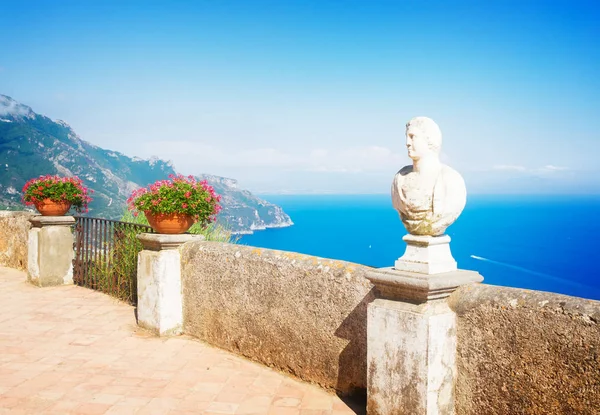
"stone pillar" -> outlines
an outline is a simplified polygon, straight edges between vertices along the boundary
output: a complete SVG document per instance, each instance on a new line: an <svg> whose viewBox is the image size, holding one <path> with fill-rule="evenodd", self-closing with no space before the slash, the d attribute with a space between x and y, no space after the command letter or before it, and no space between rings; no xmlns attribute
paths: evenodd
<svg viewBox="0 0 600 415"><path fill-rule="evenodd" d="M182 333L183 319L181 275L181 260L179 248L185 242L205 238L201 235L179 234L174 235L145 233L137 236L145 248L138 254L137 289L138 293L137 314L138 325L152 331L160 336L178 335Z"/></svg>
<svg viewBox="0 0 600 415"><path fill-rule="evenodd" d="M369 415L432 414L454 415L454 394L456 375L456 316L448 306L446 298L459 286L484 280L477 272L459 270L450 250L450 237L445 234L447 228L455 222L465 208L467 192L464 180L458 172L441 162L442 135L439 126L429 117L414 117L406 125L405 144L413 165L404 166L394 177L392 185L392 202L409 234L402 238L407 244L405 254L395 262L394 268L375 270L367 276L376 287L377 297L368 307L367 335L368 395L367 411Z"/></svg>
<svg viewBox="0 0 600 415"><path fill-rule="evenodd" d="M75 218L71 216L36 216L29 219L33 227L29 230L28 247L28 282L41 287L72 284L73 280L74 239L73 238L72 227L75 223Z"/></svg>
<svg viewBox="0 0 600 415"><path fill-rule="evenodd" d="M387 268L370 271L368 277L375 286L377 299L368 306L367 337L368 392L367 415L422 415L449 415L454 414L454 393L456 377L456 316L448 306L446 299L459 286L484 280L477 272L462 270L451 271L430 275Z"/></svg>

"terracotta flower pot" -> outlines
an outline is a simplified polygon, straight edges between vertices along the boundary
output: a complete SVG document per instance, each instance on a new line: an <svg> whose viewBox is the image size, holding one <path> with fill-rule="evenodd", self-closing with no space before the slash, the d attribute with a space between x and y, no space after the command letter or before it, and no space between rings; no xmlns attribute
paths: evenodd
<svg viewBox="0 0 600 415"><path fill-rule="evenodd" d="M34 204L36 208L42 216L62 216L67 213L71 206L71 202L61 201L53 201L49 199L44 199L44 200L36 202Z"/></svg>
<svg viewBox="0 0 600 415"><path fill-rule="evenodd" d="M164 234L181 234L186 232L194 223L193 217L189 215L173 213L169 214L154 214L148 211L144 211L145 215L150 225L157 233Z"/></svg>

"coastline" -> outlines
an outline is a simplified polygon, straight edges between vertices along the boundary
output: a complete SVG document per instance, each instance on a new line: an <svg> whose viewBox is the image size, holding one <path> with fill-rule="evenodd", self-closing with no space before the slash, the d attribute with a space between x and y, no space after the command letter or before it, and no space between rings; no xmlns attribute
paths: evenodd
<svg viewBox="0 0 600 415"><path fill-rule="evenodd" d="M231 234L234 235L252 235L256 231L263 231L268 229L283 228L294 226L294 222L290 220L280 223L258 226L251 225L250 230L232 231Z"/></svg>

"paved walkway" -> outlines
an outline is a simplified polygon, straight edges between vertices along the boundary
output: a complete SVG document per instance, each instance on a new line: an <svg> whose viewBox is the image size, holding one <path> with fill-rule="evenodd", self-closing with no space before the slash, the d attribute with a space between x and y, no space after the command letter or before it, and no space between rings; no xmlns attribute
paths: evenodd
<svg viewBox="0 0 600 415"><path fill-rule="evenodd" d="M0 266L0 414L186 414L336 415L355 414L338 397L312 385L300 382L270 369L184 336L166 339L154 337L136 327L133 308L98 292L75 286L48 288L37 288L27 284L23 273Z"/></svg>

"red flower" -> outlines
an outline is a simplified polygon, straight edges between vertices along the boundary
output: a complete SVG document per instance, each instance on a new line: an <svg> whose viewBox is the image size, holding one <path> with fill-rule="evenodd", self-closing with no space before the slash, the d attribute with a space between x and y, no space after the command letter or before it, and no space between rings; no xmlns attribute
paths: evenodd
<svg viewBox="0 0 600 415"><path fill-rule="evenodd" d="M75 209L80 212L87 212L87 206L91 199L87 194L88 190L79 178L75 177L63 177L47 175L31 179L23 186L23 195L22 199L25 204L29 206L40 200L47 199L58 201L65 201L70 202Z"/></svg>
<svg viewBox="0 0 600 415"><path fill-rule="evenodd" d="M184 213L192 215L195 219L205 224L215 220L214 215L221 210L219 203L220 196L215 193L214 188L205 181L198 182L191 176L186 177L182 175L170 175L168 180L160 180L144 188L135 190L127 200L128 208L133 211L149 211L153 213Z"/></svg>

